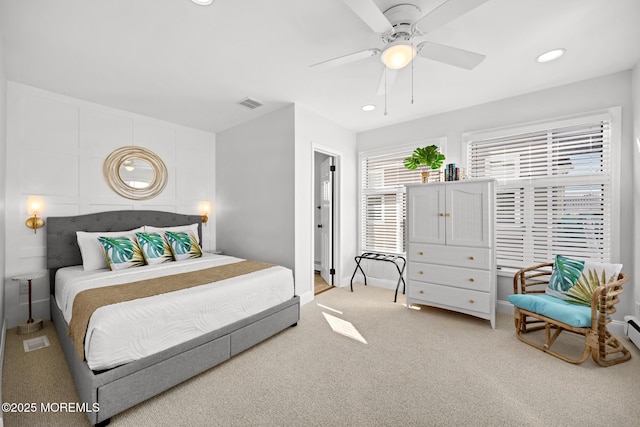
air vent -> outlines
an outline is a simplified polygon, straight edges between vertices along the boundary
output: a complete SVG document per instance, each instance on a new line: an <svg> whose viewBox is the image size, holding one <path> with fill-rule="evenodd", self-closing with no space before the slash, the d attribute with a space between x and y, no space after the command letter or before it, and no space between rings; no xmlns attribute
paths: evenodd
<svg viewBox="0 0 640 427"><path fill-rule="evenodd" d="M24 351L27 352L33 351L42 348L51 346L47 336L45 335L39 337L23 341Z"/></svg>
<svg viewBox="0 0 640 427"><path fill-rule="evenodd" d="M243 100L237 102L238 104L248 108L251 109L255 109L263 105L262 103L254 99L248 97L244 99L241 99Z"/></svg>

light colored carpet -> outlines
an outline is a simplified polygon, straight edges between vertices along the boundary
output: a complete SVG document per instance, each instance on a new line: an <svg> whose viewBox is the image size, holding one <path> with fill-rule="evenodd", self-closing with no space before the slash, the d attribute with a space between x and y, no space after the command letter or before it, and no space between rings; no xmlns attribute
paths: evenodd
<svg viewBox="0 0 640 427"><path fill-rule="evenodd" d="M393 291L356 284L353 294L346 288L337 288L321 294L312 302L303 306L299 324L220 365L154 398L112 418L112 426L381 426L392 425L419 426L637 426L640 411L637 401L640 388L640 352L624 337L624 343L632 352L632 360L609 368L598 367L591 359L579 366L568 364L518 341L514 334L512 316L499 314L496 330L491 329L488 321L433 308L409 309L403 306L404 296L399 295L399 303L393 303ZM3 397L6 402L68 402L77 398L53 329L50 324L46 332L53 346L26 354L22 350L22 337L9 330L3 376ZM6 414L4 419L7 426L61 426L88 425L84 414ZM366 343L345 335L355 335L360 334ZM335 333L327 319L341 332Z"/></svg>

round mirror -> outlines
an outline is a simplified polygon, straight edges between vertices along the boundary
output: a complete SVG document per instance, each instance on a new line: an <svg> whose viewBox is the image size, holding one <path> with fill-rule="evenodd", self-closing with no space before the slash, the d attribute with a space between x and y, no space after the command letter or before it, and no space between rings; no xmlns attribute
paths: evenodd
<svg viewBox="0 0 640 427"><path fill-rule="evenodd" d="M106 181L115 192L123 197L135 200L142 200L155 197L165 188L167 179L167 170L165 165L159 157L149 150L139 147L121 147L110 154L105 161L103 169Z"/></svg>
<svg viewBox="0 0 640 427"><path fill-rule="evenodd" d="M149 187L155 178L155 172L150 163L142 159L132 158L123 161L119 169L119 173L120 177L125 184L136 189L144 189Z"/></svg>

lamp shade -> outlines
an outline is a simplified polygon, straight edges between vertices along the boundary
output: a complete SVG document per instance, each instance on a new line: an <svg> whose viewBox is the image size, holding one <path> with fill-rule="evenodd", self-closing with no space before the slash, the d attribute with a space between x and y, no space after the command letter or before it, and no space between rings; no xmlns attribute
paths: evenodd
<svg viewBox="0 0 640 427"><path fill-rule="evenodd" d="M388 67L392 69L400 69L405 67L412 61L416 54L416 51L413 45L403 39L402 41L394 42L388 45L383 51L381 55L381 61Z"/></svg>
<svg viewBox="0 0 640 427"><path fill-rule="evenodd" d="M42 206L40 202L36 200L34 200L29 203L28 208L28 213L31 215L36 215L40 213L41 209Z"/></svg>

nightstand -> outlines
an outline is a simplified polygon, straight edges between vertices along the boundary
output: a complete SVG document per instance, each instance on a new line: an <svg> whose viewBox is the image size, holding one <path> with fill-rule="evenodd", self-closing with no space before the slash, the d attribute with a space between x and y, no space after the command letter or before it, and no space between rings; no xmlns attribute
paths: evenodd
<svg viewBox="0 0 640 427"><path fill-rule="evenodd" d="M12 280L21 281L28 281L28 287L29 311L29 317L27 321L17 325L17 334L29 334L37 331L43 329L43 321L41 318L33 319L32 316L32 280L44 277L47 273L44 271L39 272L29 273L12 277Z"/></svg>

